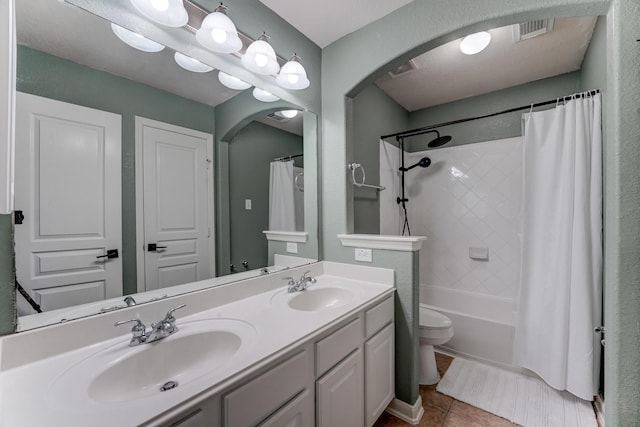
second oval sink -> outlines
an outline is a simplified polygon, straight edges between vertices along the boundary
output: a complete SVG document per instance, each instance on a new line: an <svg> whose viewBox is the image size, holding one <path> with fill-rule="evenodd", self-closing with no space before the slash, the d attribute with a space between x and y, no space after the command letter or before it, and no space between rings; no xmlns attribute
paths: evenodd
<svg viewBox="0 0 640 427"><path fill-rule="evenodd" d="M344 288L330 287L323 287L321 288L309 289L297 293L292 296L288 303L291 308L303 311L312 311L337 307L342 305L354 297L354 293Z"/></svg>

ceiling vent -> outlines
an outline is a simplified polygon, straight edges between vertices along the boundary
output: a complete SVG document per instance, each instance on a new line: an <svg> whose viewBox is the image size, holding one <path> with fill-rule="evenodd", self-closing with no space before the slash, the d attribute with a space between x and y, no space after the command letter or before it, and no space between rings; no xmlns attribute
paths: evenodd
<svg viewBox="0 0 640 427"><path fill-rule="evenodd" d="M272 120L279 122L284 122L289 120L289 119L278 114L275 112L273 113L267 114L267 117Z"/></svg>
<svg viewBox="0 0 640 427"><path fill-rule="evenodd" d="M400 65L387 73L392 78L397 78L407 74L414 71L418 69L416 62L413 59L408 62Z"/></svg>
<svg viewBox="0 0 640 427"><path fill-rule="evenodd" d="M552 31L553 27L554 19L541 19L513 25L513 34L514 42L518 42L532 38L543 34Z"/></svg>

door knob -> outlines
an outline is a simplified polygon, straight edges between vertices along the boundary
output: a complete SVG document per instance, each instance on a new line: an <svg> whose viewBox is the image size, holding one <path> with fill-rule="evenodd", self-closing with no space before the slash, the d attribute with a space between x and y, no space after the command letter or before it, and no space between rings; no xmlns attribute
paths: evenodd
<svg viewBox="0 0 640 427"><path fill-rule="evenodd" d="M154 252L158 249L165 249L168 247L166 246L162 246L158 245L155 243L149 243L148 246L148 251L150 252Z"/></svg>
<svg viewBox="0 0 640 427"><path fill-rule="evenodd" d="M96 256L96 258L100 259L101 258L109 258L107 259L118 258L119 256L119 254L117 249L109 249L111 250L107 250L105 255Z"/></svg>

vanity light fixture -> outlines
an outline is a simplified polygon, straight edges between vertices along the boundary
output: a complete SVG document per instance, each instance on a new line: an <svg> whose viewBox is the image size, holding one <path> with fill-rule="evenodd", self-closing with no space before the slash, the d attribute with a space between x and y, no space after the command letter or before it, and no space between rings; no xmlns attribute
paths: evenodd
<svg viewBox="0 0 640 427"><path fill-rule="evenodd" d="M220 2L214 12L207 15L203 21L200 29L196 31L196 38L200 44L212 51L222 53L237 53L242 47L242 42L238 35L236 27L231 20L226 14L228 8Z"/></svg>
<svg viewBox="0 0 640 427"><path fill-rule="evenodd" d="M147 18L161 25L172 27L182 27L187 23L189 17L182 0L130 0L135 9Z"/></svg>
<svg viewBox="0 0 640 427"><path fill-rule="evenodd" d="M201 73L211 72L214 68L201 62L200 61L189 56L183 54L179 52L175 52L174 57L177 64L184 69L192 72Z"/></svg>
<svg viewBox="0 0 640 427"><path fill-rule="evenodd" d="M487 32L483 31L469 35L464 37L460 45L460 49L464 54L471 55L476 54L480 52L486 48L489 44L491 40L491 35Z"/></svg>
<svg viewBox="0 0 640 427"><path fill-rule="evenodd" d="M296 117L298 113L298 110L282 110L275 113L275 114L279 115L285 118L290 119Z"/></svg>
<svg viewBox="0 0 640 427"><path fill-rule="evenodd" d="M276 82L282 87L289 89L296 90L304 89L309 87L310 83L307 77L306 71L299 61L301 59L294 53L290 60L282 66L281 70L276 78Z"/></svg>
<svg viewBox="0 0 640 427"><path fill-rule="evenodd" d="M113 32L121 41L134 48L146 52L158 52L164 49L166 47L139 34L124 28L111 22L111 27Z"/></svg>
<svg viewBox="0 0 640 427"><path fill-rule="evenodd" d="M269 37L263 32L261 36L255 41L251 43L247 49L246 53L242 56L241 61L244 66L251 71L263 75L276 75L280 69L274 50L268 42Z"/></svg>
<svg viewBox="0 0 640 427"><path fill-rule="evenodd" d="M269 92L256 87L257 88L254 88L252 93L253 93L254 98L260 101L265 102L274 102L280 100L280 98L274 95Z"/></svg>
<svg viewBox="0 0 640 427"><path fill-rule="evenodd" d="M218 79L220 83L228 88L236 90L243 90L247 89L252 86L236 77L226 73L219 71L218 74Z"/></svg>

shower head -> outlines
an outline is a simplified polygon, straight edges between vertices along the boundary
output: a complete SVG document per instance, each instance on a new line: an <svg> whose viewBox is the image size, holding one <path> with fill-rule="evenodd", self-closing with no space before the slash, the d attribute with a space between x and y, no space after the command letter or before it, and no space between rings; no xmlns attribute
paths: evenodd
<svg viewBox="0 0 640 427"><path fill-rule="evenodd" d="M423 168L429 167L428 166L432 163L431 162L430 158L426 157L422 157L418 162L413 165L406 168L399 168L399 170L405 172L419 166Z"/></svg>
<svg viewBox="0 0 640 427"><path fill-rule="evenodd" d="M430 148L434 148L439 147L446 144L452 140L451 136L440 136L439 132L436 130L432 131L435 132L437 136L435 139L428 143L428 147Z"/></svg>

